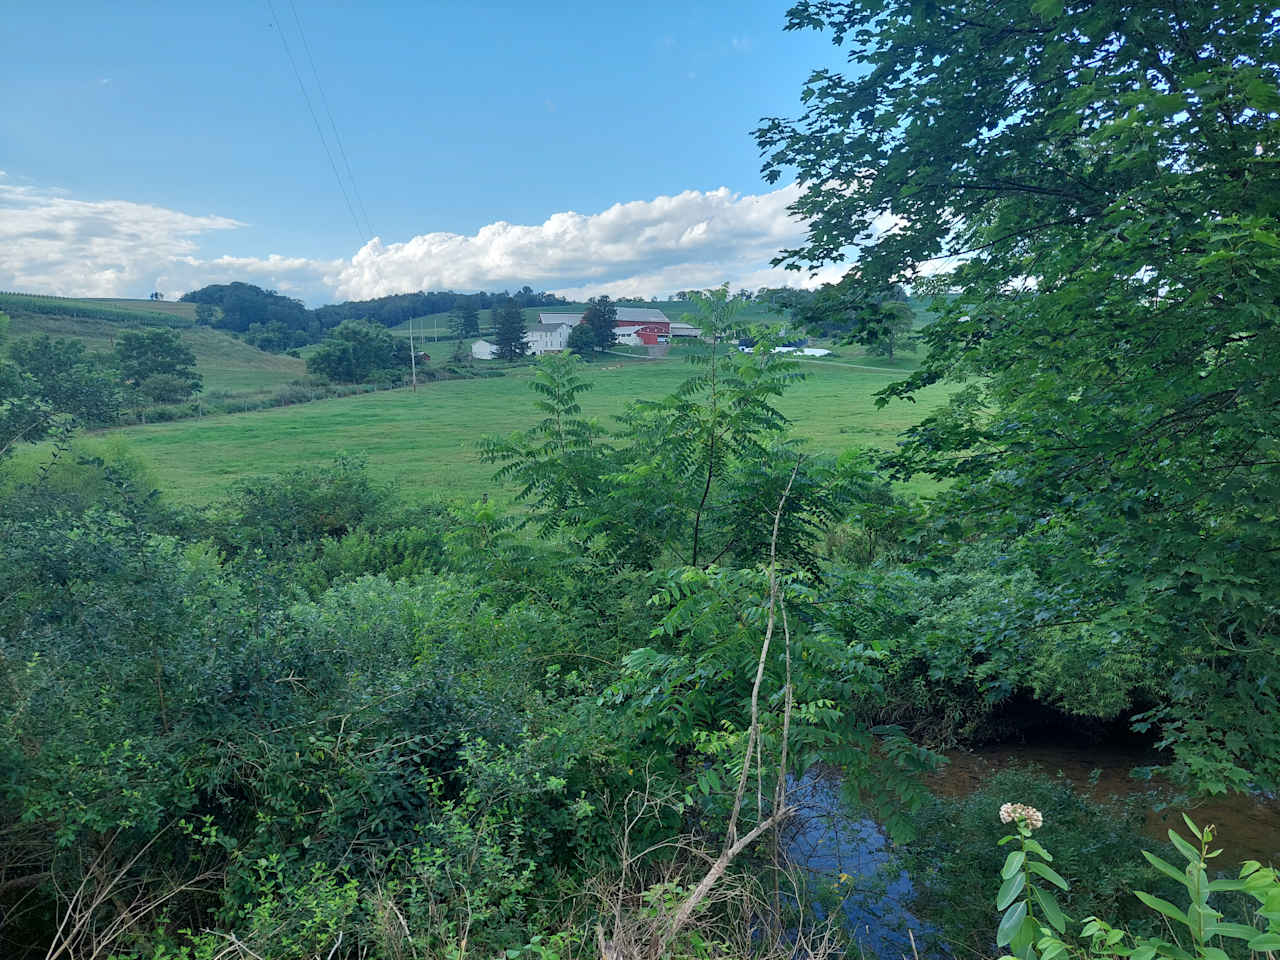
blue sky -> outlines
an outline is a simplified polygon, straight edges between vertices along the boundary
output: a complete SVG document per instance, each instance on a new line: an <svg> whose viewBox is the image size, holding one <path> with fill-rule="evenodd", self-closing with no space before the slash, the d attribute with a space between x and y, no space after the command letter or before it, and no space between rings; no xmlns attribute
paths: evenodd
<svg viewBox="0 0 1280 960"><path fill-rule="evenodd" d="M686 286L765 281L768 256L803 229L784 215L790 195L764 183L750 132L761 116L797 113L802 82L814 66L838 66L844 57L819 33L782 31L786 3L629 4L321 3L310 0L260 0L242 3L34 3L6 13L6 64L0 84L0 209L0 287L86 295L137 295L230 277L277 286L312 303L430 285L494 289L520 279L548 289L655 294ZM335 146L312 62L346 152L360 200L354 224L282 43L282 34L297 64L349 192L345 162Z"/></svg>

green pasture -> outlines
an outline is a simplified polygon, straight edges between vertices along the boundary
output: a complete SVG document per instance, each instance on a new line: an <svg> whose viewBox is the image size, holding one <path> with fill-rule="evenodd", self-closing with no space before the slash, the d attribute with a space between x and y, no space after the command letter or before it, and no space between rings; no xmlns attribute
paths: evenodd
<svg viewBox="0 0 1280 960"><path fill-rule="evenodd" d="M217 498L241 477L276 473L305 464L325 463L341 451L365 456L376 479L393 484L403 498L471 499L486 493L504 497L492 484L493 467L478 461L475 442L483 435L527 428L535 422L528 367L504 377L434 382L420 386L417 392L402 389L243 414L128 428L118 431L149 466L162 487L176 500L201 504ZM807 379L791 388L780 405L810 449L836 453L856 444L889 449L900 432L938 405L944 394L937 388L922 395L919 404L897 403L877 410L872 394L893 379L893 374L835 364L804 363ZM667 395L689 374L690 367L676 360L640 362L615 358L586 368L595 388L582 396L584 414L606 422L632 399Z"/></svg>

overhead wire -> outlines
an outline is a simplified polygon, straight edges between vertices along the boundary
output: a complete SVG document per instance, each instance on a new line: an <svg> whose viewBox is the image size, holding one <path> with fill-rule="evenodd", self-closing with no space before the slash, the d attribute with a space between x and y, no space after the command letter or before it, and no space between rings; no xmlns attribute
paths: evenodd
<svg viewBox="0 0 1280 960"><path fill-rule="evenodd" d="M281 23L276 13L273 0L266 0L273 22L276 27L286 54L322 144L332 170L354 224L362 246L367 242L368 238L363 230L324 133L305 83L299 70Z"/></svg>
<svg viewBox="0 0 1280 960"><path fill-rule="evenodd" d="M331 128L334 140L338 148L356 204L363 218L365 230L368 237L372 237L374 232L346 151L332 112L304 29L294 0L289 0L290 5L319 96Z"/></svg>
<svg viewBox="0 0 1280 960"><path fill-rule="evenodd" d="M311 97L286 37L272 0L266 0L273 21L280 35L283 47L304 99L358 235L362 247L368 244L375 234L361 195L344 145L331 109L294 0L290 0L290 5L302 45L307 57L317 91L332 130L333 138L341 156L350 184L350 193L344 182L317 114ZM368 262L381 288L389 287L376 257L370 257ZM363 226L356 212L357 205L363 217Z"/></svg>

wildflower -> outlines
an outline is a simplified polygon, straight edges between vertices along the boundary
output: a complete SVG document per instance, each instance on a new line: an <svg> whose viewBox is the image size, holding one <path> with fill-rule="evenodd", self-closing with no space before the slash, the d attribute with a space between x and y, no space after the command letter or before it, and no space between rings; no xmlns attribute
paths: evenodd
<svg viewBox="0 0 1280 960"><path fill-rule="evenodd" d="M1043 826L1043 814L1035 808L1021 803L1006 803L1001 806L999 813L1001 822L1008 824L1018 820L1024 820L1029 829L1037 829Z"/></svg>

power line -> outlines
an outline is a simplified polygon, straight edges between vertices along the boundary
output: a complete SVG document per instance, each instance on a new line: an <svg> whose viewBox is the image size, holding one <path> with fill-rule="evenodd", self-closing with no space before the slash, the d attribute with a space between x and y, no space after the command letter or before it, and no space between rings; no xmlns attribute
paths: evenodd
<svg viewBox="0 0 1280 960"><path fill-rule="evenodd" d="M270 12L288 59L299 85L308 109L329 161L332 170L363 246L367 238L361 226L350 197L344 184L325 135L313 106L312 101L287 41L283 28L277 15L272 0L266 0Z"/></svg>
<svg viewBox="0 0 1280 960"><path fill-rule="evenodd" d="M351 193L348 192L317 114L312 100L287 40L272 0L266 0L273 21L280 35L282 44L325 152L362 246L370 242L375 234L357 186L354 175L320 79L294 0L289 1L303 46L313 74L315 84L333 132L334 140L341 154L350 181ZM368 261L381 287L388 286L376 256L371 256ZM364 219L363 227L352 201L353 193Z"/></svg>
<svg viewBox="0 0 1280 960"><path fill-rule="evenodd" d="M326 113L336 143L346 171L351 190L364 221L366 235L371 238L374 233L341 137L335 121L316 66L309 43L294 0L289 0L292 11L323 107Z"/></svg>

